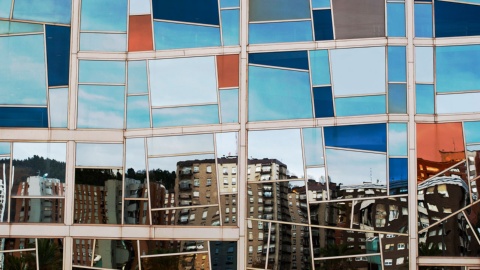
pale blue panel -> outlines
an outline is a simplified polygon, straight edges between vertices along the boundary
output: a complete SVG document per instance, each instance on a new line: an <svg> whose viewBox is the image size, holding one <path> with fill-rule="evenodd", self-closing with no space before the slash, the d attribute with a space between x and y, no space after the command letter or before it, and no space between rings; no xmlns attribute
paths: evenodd
<svg viewBox="0 0 480 270"><path fill-rule="evenodd" d="M336 116L348 116L365 115L382 114L386 113L385 95L380 95L378 96L350 97L342 98L335 98L335 102Z"/></svg>
<svg viewBox="0 0 480 270"><path fill-rule="evenodd" d="M436 109L438 114L457 113L476 113L480 112L480 108L479 104L480 98L480 93L476 92L476 93L449 94L447 95L437 95L436 98L437 105Z"/></svg>
<svg viewBox="0 0 480 270"><path fill-rule="evenodd" d="M240 10L236 9L234 10L222 10L221 13L222 29L223 45L226 46L239 45L239 26L240 20L239 16Z"/></svg>
<svg viewBox="0 0 480 270"><path fill-rule="evenodd" d="M113 167L123 167L123 144L111 144L80 143L76 143L76 166L83 166L106 167L104 168Z"/></svg>
<svg viewBox="0 0 480 270"><path fill-rule="evenodd" d="M10 13L12 0L0 0L0 17L3 18L8 18L10 17Z"/></svg>
<svg viewBox="0 0 480 270"><path fill-rule="evenodd" d="M307 166L324 165L323 148L322 128L303 128L303 142L306 167Z"/></svg>
<svg viewBox="0 0 480 270"><path fill-rule="evenodd" d="M90 51L113 52L122 52L126 51L127 38L126 34L114 34L92 33L80 33L80 51Z"/></svg>
<svg viewBox="0 0 480 270"><path fill-rule="evenodd" d="M415 70L416 82L429 83L433 83L434 78L433 73L433 47L415 47Z"/></svg>
<svg viewBox="0 0 480 270"><path fill-rule="evenodd" d="M408 149L407 138L407 123L388 123L388 146L389 156L407 156Z"/></svg>
<svg viewBox="0 0 480 270"><path fill-rule="evenodd" d="M68 88L54 88L49 90L49 111L50 127L62 127L67 128L68 108Z"/></svg>
<svg viewBox="0 0 480 270"><path fill-rule="evenodd" d="M436 47L436 92L451 92L469 90L480 90L480 45L470 45L468 46L458 46Z"/></svg>
<svg viewBox="0 0 480 270"><path fill-rule="evenodd" d="M292 71L288 70L249 66L249 121L278 120L289 119L308 118L312 118L312 107L311 92L308 72Z"/></svg>
<svg viewBox="0 0 480 270"><path fill-rule="evenodd" d="M219 124L218 109L218 105L206 105L202 106L191 106L172 108L152 109L153 119L153 127L177 126L188 125L196 125L215 124Z"/></svg>
<svg viewBox="0 0 480 270"><path fill-rule="evenodd" d="M312 0L312 8L329 8L331 4L330 5L330 0Z"/></svg>
<svg viewBox="0 0 480 270"><path fill-rule="evenodd" d="M150 0L130 0L129 7L129 13L130 15L149 14L151 13Z"/></svg>
<svg viewBox="0 0 480 270"><path fill-rule="evenodd" d="M467 144L472 143L480 143L480 122L464 122L464 128L465 140Z"/></svg>
<svg viewBox="0 0 480 270"><path fill-rule="evenodd" d="M433 114L434 112L434 86L432 85L417 84L416 87L416 113L419 114Z"/></svg>
<svg viewBox="0 0 480 270"><path fill-rule="evenodd" d="M164 106L181 105L205 103L217 103L216 65L214 56L207 56L205 57L199 57L153 60L149 61L150 82L151 92L152 106Z"/></svg>
<svg viewBox="0 0 480 270"><path fill-rule="evenodd" d="M310 18L310 5L309 0L249 0L249 21L261 21L282 20L305 19Z"/></svg>
<svg viewBox="0 0 480 270"><path fill-rule="evenodd" d="M11 144L8 142L0 142L0 154L2 155L6 154L10 154L11 149L10 151Z"/></svg>
<svg viewBox="0 0 480 270"><path fill-rule="evenodd" d="M38 35L12 36L0 37L0 57L1 61L0 70L0 104L17 104L40 105L46 105L46 93L47 95L44 36L44 34Z"/></svg>
<svg viewBox="0 0 480 270"><path fill-rule="evenodd" d="M124 110L125 86L107 86L85 85L79 85L78 94L78 128L112 128L123 129L124 123Z"/></svg>
<svg viewBox="0 0 480 270"><path fill-rule="evenodd" d="M235 90L221 90L220 93L220 103L221 115L222 123L227 123L231 122L238 123L238 110L239 106L238 101L238 89L233 89Z"/></svg>
<svg viewBox="0 0 480 270"><path fill-rule="evenodd" d="M4 21L0 21L0 34L22 33L42 32L43 34L44 30L44 29L43 25L39 24L22 23L16 22Z"/></svg>
<svg viewBox="0 0 480 270"><path fill-rule="evenodd" d="M147 72L147 68L146 61L128 61L128 94L137 93L144 93L148 92Z"/></svg>
<svg viewBox="0 0 480 270"><path fill-rule="evenodd" d="M171 136L147 138L148 149L148 153L150 156L159 155L170 155L191 153L214 152L214 139L213 134L201 134L197 135L193 135Z"/></svg>
<svg viewBox="0 0 480 270"><path fill-rule="evenodd" d="M405 7L404 3L387 3L387 36L392 37L405 37L405 32L406 34L405 27L406 27L405 20Z"/></svg>
<svg viewBox="0 0 480 270"><path fill-rule="evenodd" d="M312 85L330 85L330 70L328 54L328 50L317 50L315 51L310 51L310 66L312 81Z"/></svg>
<svg viewBox="0 0 480 270"><path fill-rule="evenodd" d="M157 50L174 49L187 48L208 47L221 46L220 33L220 27L211 27L195 25L174 23L154 21L155 49Z"/></svg>
<svg viewBox="0 0 480 270"><path fill-rule="evenodd" d="M108 83L121 84L125 83L125 61L117 61L83 60L79 60L79 83Z"/></svg>
<svg viewBox="0 0 480 270"><path fill-rule="evenodd" d="M335 49L330 51L330 59L332 67L332 76L335 95L368 94L366 93L384 93L386 89L385 83L386 77L385 62L385 47L371 47L369 48Z"/></svg>
<svg viewBox="0 0 480 270"><path fill-rule="evenodd" d="M131 129L132 128L150 128L150 108L149 103L148 96L131 96L127 98L127 128Z"/></svg>
<svg viewBox="0 0 480 270"><path fill-rule="evenodd" d="M288 22L264 23L249 24L249 44L270 43L291 42L312 41L313 38L312 33L312 28L311 21Z"/></svg>
<svg viewBox="0 0 480 270"><path fill-rule="evenodd" d="M80 29L86 31L127 31L127 26L128 0L82 0L81 15L81 25Z"/></svg>
<svg viewBox="0 0 480 270"><path fill-rule="evenodd" d="M220 0L220 7L222 8L235 7L239 7L240 5L240 0Z"/></svg>
<svg viewBox="0 0 480 270"><path fill-rule="evenodd" d="M57 23L70 24L71 12L71 0L44 0L40 1L24 0L15 0L14 5L13 18L15 19Z"/></svg>

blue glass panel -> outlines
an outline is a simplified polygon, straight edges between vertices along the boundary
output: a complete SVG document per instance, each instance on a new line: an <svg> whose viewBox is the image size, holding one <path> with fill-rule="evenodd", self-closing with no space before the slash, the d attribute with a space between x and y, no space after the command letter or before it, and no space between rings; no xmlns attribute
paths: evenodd
<svg viewBox="0 0 480 270"><path fill-rule="evenodd" d="M14 5L13 18L23 20L27 20L43 22L50 22L55 23L70 24L71 10L71 0L44 0L40 1L24 0L15 0Z"/></svg>
<svg viewBox="0 0 480 270"><path fill-rule="evenodd" d="M113 61L91 60L79 60L79 83L117 83L121 84L125 83L125 61Z"/></svg>
<svg viewBox="0 0 480 270"><path fill-rule="evenodd" d="M303 128L303 146L305 157L305 166L311 166L322 165L324 164L323 149L322 128Z"/></svg>
<svg viewBox="0 0 480 270"><path fill-rule="evenodd" d="M150 109L149 103L148 96L131 96L127 98L127 128L150 128Z"/></svg>
<svg viewBox="0 0 480 270"><path fill-rule="evenodd" d="M406 84L389 84L388 87L389 87L388 92L388 112L391 113L399 113L403 114L407 113L407 97Z"/></svg>
<svg viewBox="0 0 480 270"><path fill-rule="evenodd" d="M310 51L310 65L312 81L312 85L326 85L330 84L330 70L328 54L328 50L318 50L314 51Z"/></svg>
<svg viewBox="0 0 480 270"><path fill-rule="evenodd" d="M480 45L471 45L467 46L459 46L437 47L436 50L436 92L452 92L468 90L476 90L480 89L480 64L479 66L480 58Z"/></svg>
<svg viewBox="0 0 480 270"><path fill-rule="evenodd" d="M218 109L218 105L207 105L203 106L193 106L170 108L152 109L153 119L153 127L179 126L186 125L194 125L215 124L219 124Z"/></svg>
<svg viewBox="0 0 480 270"><path fill-rule="evenodd" d="M0 127L41 127L48 128L48 113L47 108L43 108L13 107L0 107Z"/></svg>
<svg viewBox="0 0 480 270"><path fill-rule="evenodd" d="M46 105L46 96L47 92L46 79L46 73L44 49L44 37L41 33L40 35L10 36L0 37L0 58L2 63L0 66L0 88L1 104L18 104L41 105Z"/></svg>
<svg viewBox="0 0 480 270"><path fill-rule="evenodd" d="M42 24L21 23L17 22L4 21L0 21L0 34L24 33L28 33L39 32L43 33L44 29Z"/></svg>
<svg viewBox="0 0 480 270"><path fill-rule="evenodd" d="M352 97L336 98L335 99L336 116L348 116L365 115L382 114L386 113L386 108L385 95L381 95L377 96Z"/></svg>
<svg viewBox="0 0 480 270"><path fill-rule="evenodd" d="M433 35L432 10L432 5L430 4L415 4L414 7L415 32L415 37L432 37Z"/></svg>
<svg viewBox="0 0 480 270"><path fill-rule="evenodd" d="M420 82L433 83L434 78L433 71L434 62L433 61L433 47L415 47L415 70L416 82Z"/></svg>
<svg viewBox="0 0 480 270"><path fill-rule="evenodd" d="M325 10L314 10L313 13L314 30L315 34L315 39L316 41L323 40L334 40L333 31L332 16L330 8Z"/></svg>
<svg viewBox="0 0 480 270"><path fill-rule="evenodd" d="M249 24L249 44L270 43L289 42L312 41L312 26L310 21L300 21L298 22L287 22L267 23Z"/></svg>
<svg viewBox="0 0 480 270"><path fill-rule="evenodd" d="M187 105L205 103L217 103L216 69L214 56L209 56L205 57L199 57L149 60L150 81L152 106L168 106Z"/></svg>
<svg viewBox="0 0 480 270"><path fill-rule="evenodd" d="M220 103L221 115L222 123L234 122L237 123L238 121L238 107L239 109L238 100L238 89L233 89L235 90L221 90L220 93Z"/></svg>
<svg viewBox="0 0 480 270"><path fill-rule="evenodd" d="M249 71L249 121L274 120L308 118L312 118L312 106L309 76L308 72L293 71L278 69L250 66Z"/></svg>
<svg viewBox="0 0 480 270"><path fill-rule="evenodd" d="M50 127L62 127L67 128L68 108L68 88L54 88L49 90L49 99Z"/></svg>
<svg viewBox="0 0 480 270"><path fill-rule="evenodd" d="M1 142L0 145L0 154L2 155L6 154L10 154L11 150L10 151L11 147L11 143L7 142Z"/></svg>
<svg viewBox="0 0 480 270"><path fill-rule="evenodd" d="M81 30L90 31L127 31L127 26L128 0L82 0L81 15Z"/></svg>
<svg viewBox="0 0 480 270"><path fill-rule="evenodd" d="M69 85L69 75L70 43L70 27L45 25L46 37L47 58L48 68L48 82L49 86L54 86Z"/></svg>
<svg viewBox="0 0 480 270"><path fill-rule="evenodd" d="M435 9L435 33L436 37L470 36L480 35L480 20L478 19L480 15L480 5L472 5L461 3L455 3L444 1L435 1L434 5ZM480 2L476 0L477 4Z"/></svg>
<svg viewBox="0 0 480 270"><path fill-rule="evenodd" d="M156 19L179 21L204 24L219 25L218 0L204 0L200 1L196 0L177 0L173 1L169 0L152 0L153 18Z"/></svg>
<svg viewBox="0 0 480 270"><path fill-rule="evenodd" d="M307 51L292 51L288 52L281 52L259 53L253 53L249 54L249 64L257 64L262 65L283 67L299 69L308 70L309 67L308 62L308 56Z"/></svg>
<svg viewBox="0 0 480 270"><path fill-rule="evenodd" d="M406 194L408 191L408 158L389 158L389 189L390 195L402 194Z"/></svg>
<svg viewBox="0 0 480 270"><path fill-rule="evenodd" d="M129 10L129 14L132 15L149 14L151 13L150 0L133 0L128 2L130 2Z"/></svg>
<svg viewBox="0 0 480 270"><path fill-rule="evenodd" d="M330 6L330 0L312 0L312 8L329 8Z"/></svg>
<svg viewBox="0 0 480 270"><path fill-rule="evenodd" d="M331 86L326 86L328 87L314 87L313 90L314 99L315 115L316 118L327 117L334 117L333 100Z"/></svg>
<svg viewBox="0 0 480 270"><path fill-rule="evenodd" d="M124 125L124 106L125 91L124 86L107 86L85 85L79 85L78 92L78 122L77 124L78 128L115 128L122 129Z"/></svg>
<svg viewBox="0 0 480 270"><path fill-rule="evenodd" d="M394 46L388 46L388 82L406 82L406 47Z"/></svg>
<svg viewBox="0 0 480 270"><path fill-rule="evenodd" d="M475 143L480 143L480 122L464 122L464 128L465 140L466 144Z"/></svg>
<svg viewBox="0 0 480 270"><path fill-rule="evenodd" d="M310 7L309 0L249 0L249 21L261 21L282 20L303 19L310 18Z"/></svg>
<svg viewBox="0 0 480 270"><path fill-rule="evenodd" d="M123 167L123 144L116 144L108 143L110 144L90 143L76 143L76 166L84 166L107 167Z"/></svg>
<svg viewBox="0 0 480 270"><path fill-rule="evenodd" d="M128 94L137 93L144 93L148 92L147 73L147 68L146 61L128 61Z"/></svg>
<svg viewBox="0 0 480 270"><path fill-rule="evenodd" d="M385 93L386 69L385 65L386 61L386 56L385 47L370 47L368 48L334 49L330 51L330 58L332 69L332 78L335 95L366 94L369 93Z"/></svg>
<svg viewBox="0 0 480 270"><path fill-rule="evenodd" d="M419 114L433 114L434 112L434 86L432 85L417 84L416 87L416 113Z"/></svg>
<svg viewBox="0 0 480 270"><path fill-rule="evenodd" d="M240 12L239 8L234 10L222 10L221 13L222 25L222 29L223 45L226 46L239 45L239 36Z"/></svg>
<svg viewBox="0 0 480 270"><path fill-rule="evenodd" d="M220 46L220 27L210 27L194 25L163 22L154 21L155 48L156 50L203 47L207 47Z"/></svg>
<svg viewBox="0 0 480 270"><path fill-rule="evenodd" d="M0 17L3 18L9 18L10 16L11 5L12 1L10 0L0 0Z"/></svg>
<svg viewBox="0 0 480 270"><path fill-rule="evenodd" d="M220 0L220 7L222 8L235 7L239 7L240 5L240 0Z"/></svg>
<svg viewBox="0 0 480 270"><path fill-rule="evenodd" d="M386 152L387 147L386 124L383 123L379 124L354 125L348 126L339 126L325 127L324 130L325 145L328 146L346 148Z"/></svg>
<svg viewBox="0 0 480 270"><path fill-rule="evenodd" d="M405 28L406 24L405 23L405 5L402 3L387 3L387 36L392 37L405 37L406 33Z"/></svg>
<svg viewBox="0 0 480 270"><path fill-rule="evenodd" d="M114 52L122 52L126 51L127 38L127 34L113 34L91 33L80 33L80 51L91 51Z"/></svg>
<svg viewBox="0 0 480 270"><path fill-rule="evenodd" d="M388 150L390 156L407 156L408 147L407 140L407 123L389 123L388 130Z"/></svg>
<svg viewBox="0 0 480 270"><path fill-rule="evenodd" d="M438 114L455 113L471 113L480 112L479 99L480 101L480 92L474 93L451 94L445 95L436 95L436 111Z"/></svg>

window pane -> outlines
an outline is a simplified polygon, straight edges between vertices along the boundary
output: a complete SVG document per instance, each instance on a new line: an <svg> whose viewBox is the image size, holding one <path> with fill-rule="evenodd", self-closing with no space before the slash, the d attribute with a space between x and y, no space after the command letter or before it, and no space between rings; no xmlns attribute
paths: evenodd
<svg viewBox="0 0 480 270"><path fill-rule="evenodd" d="M328 146L344 148L349 148L362 150L379 151L386 152L387 147L386 142L386 124L368 124L366 125L340 126L328 127L324 128L325 145Z"/></svg>
<svg viewBox="0 0 480 270"><path fill-rule="evenodd" d="M390 37L405 37L405 5L402 3L387 3L387 19L388 23L387 27L388 33L386 34Z"/></svg>
<svg viewBox="0 0 480 270"><path fill-rule="evenodd" d="M92 33L80 33L80 50L85 51L90 51L113 52L122 52L126 51L127 41L127 34L114 34Z"/></svg>
<svg viewBox="0 0 480 270"><path fill-rule="evenodd" d="M149 14L151 13L150 1L148 0L131 0L133 1L128 1L130 2L129 9L129 13L130 15Z"/></svg>
<svg viewBox="0 0 480 270"><path fill-rule="evenodd" d="M315 87L315 85L330 85L330 70L328 52L327 50L317 50L309 52L310 60L310 67L312 79L312 83Z"/></svg>
<svg viewBox="0 0 480 270"><path fill-rule="evenodd" d="M432 5L430 4L416 4L414 5L414 9L415 33L415 37L431 37L433 36L432 15Z"/></svg>
<svg viewBox="0 0 480 270"><path fill-rule="evenodd" d="M79 60L79 83L104 83L121 84L125 83L125 61L105 61Z"/></svg>
<svg viewBox="0 0 480 270"><path fill-rule="evenodd" d="M44 22L59 23L66 24L70 24L71 8L71 0L46 0L40 1L18 0L14 0L14 7L13 18L21 20L26 20Z"/></svg>
<svg viewBox="0 0 480 270"><path fill-rule="evenodd" d="M45 25L46 35L47 60L48 66L48 78L49 86L60 86L69 84L70 52L70 27L59 26L55 26Z"/></svg>
<svg viewBox="0 0 480 270"><path fill-rule="evenodd" d="M76 143L76 166L80 166L107 167L123 167L123 144L106 144L84 143Z"/></svg>
<svg viewBox="0 0 480 270"><path fill-rule="evenodd" d="M388 46L388 82L406 82L406 47L394 46Z"/></svg>
<svg viewBox="0 0 480 270"><path fill-rule="evenodd" d="M218 105L205 105L201 106L191 106L172 108L152 109L153 119L153 127L177 126L186 125L194 125L219 124Z"/></svg>
<svg viewBox="0 0 480 270"><path fill-rule="evenodd" d="M11 5L12 1L10 0L0 0L0 17L3 18L9 18L10 16Z"/></svg>
<svg viewBox="0 0 480 270"><path fill-rule="evenodd" d="M220 46L220 27L214 27L204 26L176 23L154 21L155 49L158 50L206 47Z"/></svg>
<svg viewBox="0 0 480 270"><path fill-rule="evenodd" d="M49 103L50 127L67 127L68 109L68 88L54 88L49 90Z"/></svg>
<svg viewBox="0 0 480 270"><path fill-rule="evenodd" d="M351 97L335 98L335 108L337 116L350 116L361 115L382 114L386 113L386 108L385 95L381 95L377 96Z"/></svg>
<svg viewBox="0 0 480 270"><path fill-rule="evenodd" d="M214 148L213 142L214 142L212 134L203 134L199 135L189 135L177 136L155 137L147 139L148 143L148 150L149 156L162 155L172 155L184 153L213 152Z"/></svg>
<svg viewBox="0 0 480 270"><path fill-rule="evenodd" d="M281 20L304 19L310 18L310 4L308 0L249 0L249 21L262 21Z"/></svg>
<svg viewBox="0 0 480 270"><path fill-rule="evenodd" d="M23 33L44 32L43 26L40 24L24 23L16 22L4 21L0 21L0 34L4 34Z"/></svg>
<svg viewBox="0 0 480 270"><path fill-rule="evenodd" d="M150 128L150 108L149 103L148 96L131 96L127 98L127 128Z"/></svg>
<svg viewBox="0 0 480 270"><path fill-rule="evenodd" d="M222 10L221 13L222 25L222 29L223 45L228 46L239 45L240 17L240 9L234 10Z"/></svg>
<svg viewBox="0 0 480 270"><path fill-rule="evenodd" d="M480 89L480 78L478 75L480 72L480 67L478 64L480 60L480 45L471 45L467 46L458 46L436 47L436 92L453 92L469 90L476 90Z"/></svg>
<svg viewBox="0 0 480 270"><path fill-rule="evenodd" d="M330 6L330 0L312 0L312 8L329 8Z"/></svg>
<svg viewBox="0 0 480 270"><path fill-rule="evenodd" d="M83 0L81 3L81 30L86 31L120 31L127 32L127 24L128 0Z"/></svg>
<svg viewBox="0 0 480 270"><path fill-rule="evenodd" d="M178 0L174 1L162 0L152 0L153 18L157 19L175 21L179 21L204 24L219 25L218 0L205 0L201 1L193 0Z"/></svg>
<svg viewBox="0 0 480 270"><path fill-rule="evenodd" d="M327 10L314 10L313 12L313 16L315 35L315 39L316 41L323 40L333 40L334 38L333 33L332 14L330 9L325 9Z"/></svg>
<svg viewBox="0 0 480 270"><path fill-rule="evenodd" d="M406 84L389 84L388 87L389 87L388 94L388 112L391 113L399 113L406 114L407 112L407 89Z"/></svg>
<svg viewBox="0 0 480 270"><path fill-rule="evenodd" d="M408 158L389 158L389 189L390 195L402 194L406 194L408 190Z"/></svg>
<svg viewBox="0 0 480 270"><path fill-rule="evenodd" d="M433 47L415 47L415 76L416 82L433 83Z"/></svg>
<svg viewBox="0 0 480 270"><path fill-rule="evenodd" d="M233 89L235 90L221 90L220 93L220 98L222 123L234 122L238 122L238 89Z"/></svg>
<svg viewBox="0 0 480 270"><path fill-rule="evenodd" d="M419 114L433 114L434 112L434 105L435 101L434 94L434 86L432 85L417 84L416 87L416 113Z"/></svg>
<svg viewBox="0 0 480 270"><path fill-rule="evenodd" d="M362 0L358 1L342 0L334 0L332 4L333 15L335 23L335 35L337 39L365 38L376 37L385 37L385 2L376 0Z"/></svg>
<svg viewBox="0 0 480 270"><path fill-rule="evenodd" d="M303 147L305 154L305 166L324 165L323 150L322 128L302 128L303 136Z"/></svg>
<svg viewBox="0 0 480 270"><path fill-rule="evenodd" d="M250 64L254 64L270 66L281 67L296 69L309 70L308 55L307 51L288 51L286 52L279 52L257 53L250 53L248 59Z"/></svg>
<svg viewBox="0 0 480 270"><path fill-rule="evenodd" d="M478 105L478 101L480 97L480 93L461 93L463 94L436 95L437 105L437 114L458 113L470 113L479 112L480 110Z"/></svg>
<svg viewBox="0 0 480 270"><path fill-rule="evenodd" d="M124 124L125 91L124 86L108 86L86 85L80 85L78 89L78 122L77 124L78 128L114 128L123 129Z"/></svg>
<svg viewBox="0 0 480 270"><path fill-rule="evenodd" d="M312 28L311 21L300 21L296 22L286 22L264 23L249 23L249 43L253 44L266 43L293 42L308 41L312 41Z"/></svg>
<svg viewBox="0 0 480 270"><path fill-rule="evenodd" d="M333 101L332 92L331 86L327 86L325 87L314 87L313 90L314 100L315 112L315 116L316 118L327 117L333 117L334 115Z"/></svg>
<svg viewBox="0 0 480 270"><path fill-rule="evenodd" d="M47 108L33 107L34 108L22 107L0 107L0 127L48 127L48 112Z"/></svg>
<svg viewBox="0 0 480 270"><path fill-rule="evenodd" d="M434 7L435 9L435 33L436 37L472 36L480 35L480 23L478 19L478 15L480 11L479 1L475 0L470 0L468 1L458 1L458 3L443 1L435 1ZM468 4L473 3L475 4Z"/></svg>
<svg viewBox="0 0 480 270"><path fill-rule="evenodd" d="M137 93L148 93L147 72L147 66L146 61L128 61L128 94Z"/></svg>
<svg viewBox="0 0 480 270"><path fill-rule="evenodd" d="M408 148L407 145L407 123L388 123L388 134L389 138L388 143L389 148L388 149L390 156L407 156L407 152Z"/></svg>

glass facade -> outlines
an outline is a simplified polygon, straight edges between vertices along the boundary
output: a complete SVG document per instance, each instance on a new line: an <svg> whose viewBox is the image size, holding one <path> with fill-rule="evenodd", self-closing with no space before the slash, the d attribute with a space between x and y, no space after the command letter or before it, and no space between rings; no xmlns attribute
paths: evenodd
<svg viewBox="0 0 480 270"><path fill-rule="evenodd" d="M115 0L0 0L0 269L123 269L127 270L232 269L310 270L331 269L385 270L408 269L474 270L480 267L480 207L477 186L480 182L480 23L480 0Z"/></svg>

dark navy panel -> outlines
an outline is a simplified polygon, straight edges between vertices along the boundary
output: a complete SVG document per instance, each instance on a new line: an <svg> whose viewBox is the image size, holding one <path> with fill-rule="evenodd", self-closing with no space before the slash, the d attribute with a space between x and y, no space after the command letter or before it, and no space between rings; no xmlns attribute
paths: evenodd
<svg viewBox="0 0 480 270"><path fill-rule="evenodd" d="M333 100L331 86L328 86L324 87L314 87L313 90L314 100L315 116L316 118L327 117L333 117L334 115L333 104Z"/></svg>
<svg viewBox="0 0 480 270"><path fill-rule="evenodd" d="M48 113L47 108L39 108L17 107L0 107L0 127L48 127Z"/></svg>
<svg viewBox="0 0 480 270"><path fill-rule="evenodd" d="M157 19L179 21L215 25L219 25L219 14L218 1L216 0L152 0L153 18Z"/></svg>
<svg viewBox="0 0 480 270"><path fill-rule="evenodd" d="M403 194L407 193L408 187L408 158L389 158L389 185L390 195L399 194Z"/></svg>
<svg viewBox="0 0 480 270"><path fill-rule="evenodd" d="M333 33L332 17L330 8L325 10L314 10L313 13L314 31L315 35L315 39L316 41L321 40L334 40Z"/></svg>
<svg viewBox="0 0 480 270"><path fill-rule="evenodd" d="M292 51L290 52L282 52L260 53L255 53L249 54L249 64L255 64L291 68L309 70L308 59L308 51Z"/></svg>
<svg viewBox="0 0 480 270"><path fill-rule="evenodd" d="M383 123L379 124L372 124L360 125L342 126L324 127L325 144L326 146L366 150L386 152L387 148L386 124Z"/></svg>
<svg viewBox="0 0 480 270"><path fill-rule="evenodd" d="M65 86L69 84L69 69L70 47L70 27L60 26L46 25L46 45L47 57L48 79L48 86Z"/></svg>
<svg viewBox="0 0 480 270"><path fill-rule="evenodd" d="M435 37L469 36L480 35L480 6L474 5L456 3L441 1L435 1L434 5L435 13Z"/></svg>

